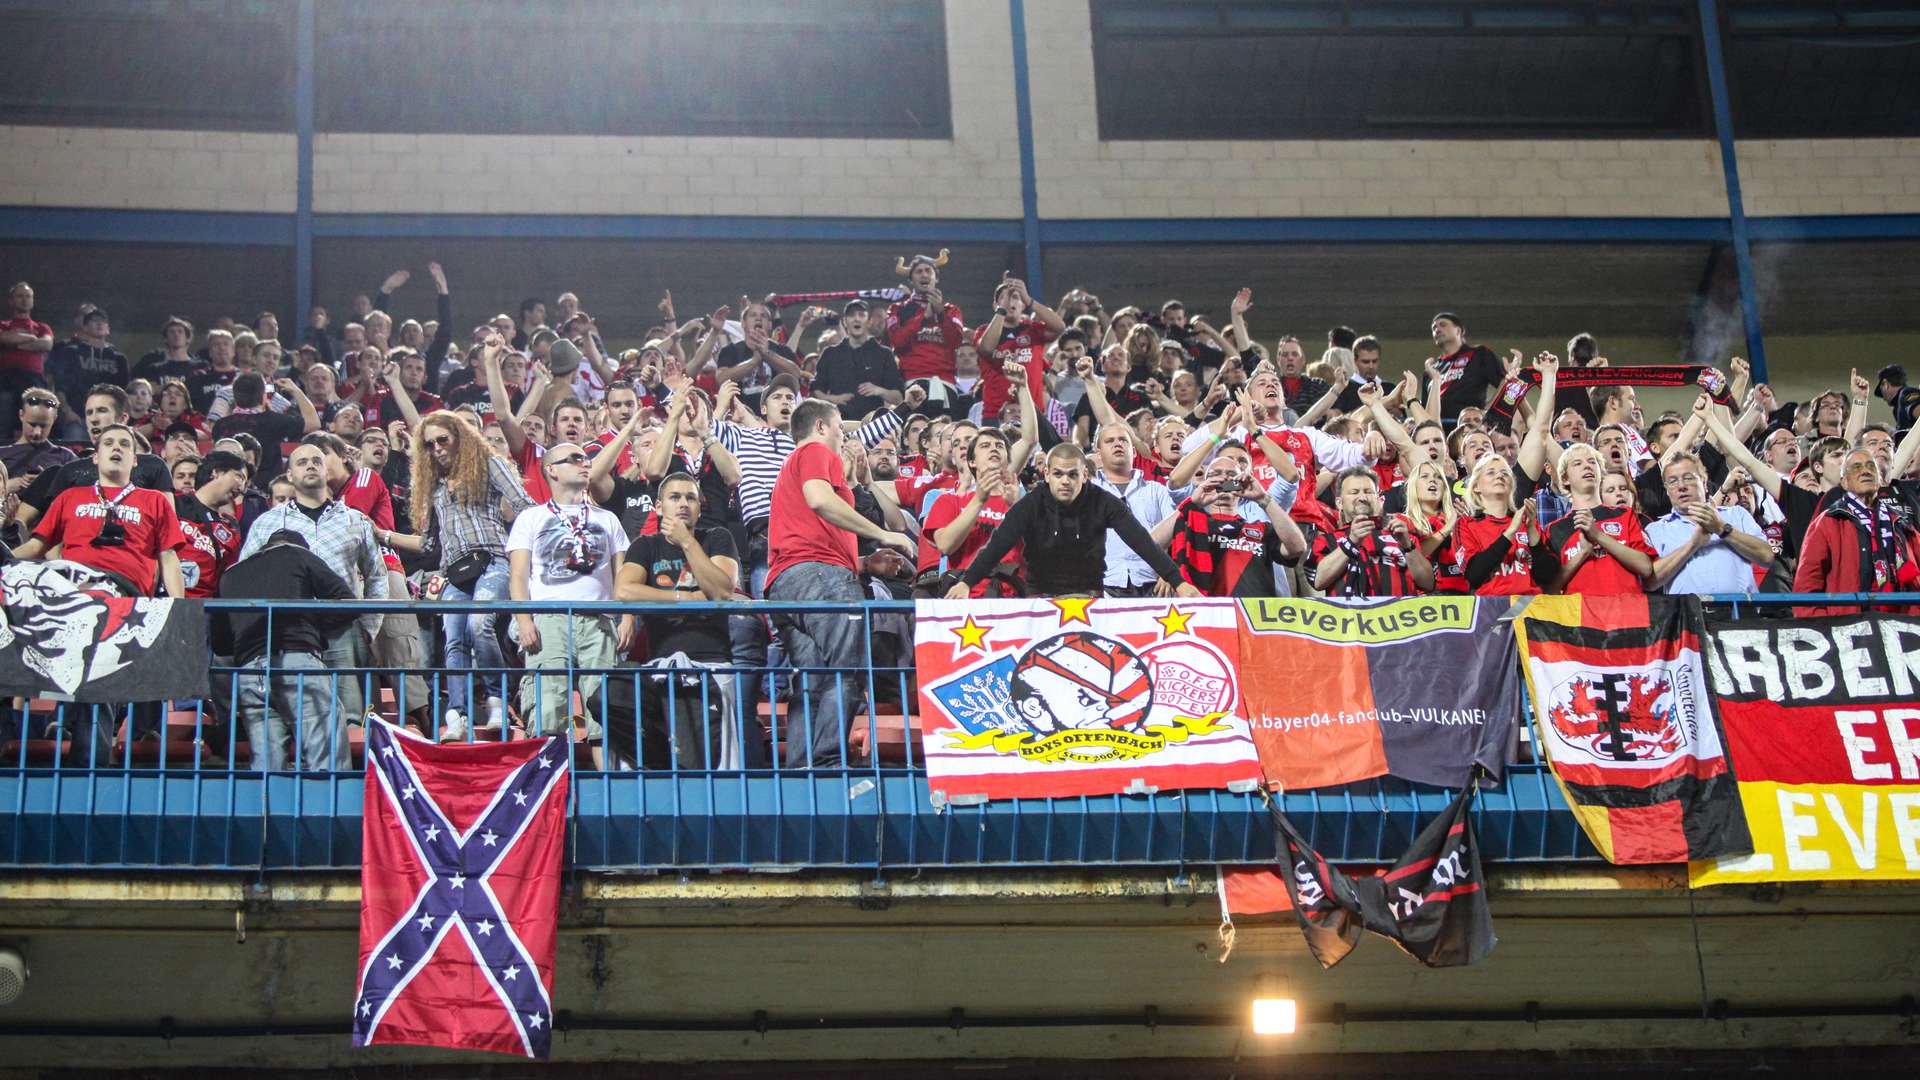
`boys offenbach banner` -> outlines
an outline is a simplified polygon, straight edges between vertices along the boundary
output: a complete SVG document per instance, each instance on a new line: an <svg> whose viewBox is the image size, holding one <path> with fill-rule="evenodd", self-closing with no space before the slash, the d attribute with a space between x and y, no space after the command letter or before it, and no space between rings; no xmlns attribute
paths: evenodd
<svg viewBox="0 0 1920 1080"><path fill-rule="evenodd" d="M1920 878L1920 619L1900 615L1871 613L1795 620L1709 618L1707 659L1753 846L1752 854L1691 862L1689 879L1693 885L1757 882Z"/></svg>
<svg viewBox="0 0 1920 1080"><path fill-rule="evenodd" d="M923 600L916 604L915 656L919 681L925 765L934 805L990 799L1113 794L1191 788L1254 791L1262 781L1259 760L1241 708L1242 689L1237 656L1238 604L1230 599L1063 599Z"/></svg>
<svg viewBox="0 0 1920 1080"><path fill-rule="evenodd" d="M1702 659L1704 621L1699 600L1655 595L1604 596L1569 595L1533 597L1518 621L1518 633L1540 752L1547 760L1584 832L1606 860L1618 864L1665 863L1747 854L1753 850Z"/></svg>
<svg viewBox="0 0 1920 1080"><path fill-rule="evenodd" d="M1496 785L1516 750L1520 685L1508 599L1461 596L1427 596L1392 600L1251 599L1242 601L1241 671L1258 674L1244 681L1245 710L1268 782L1276 790L1327 787L1387 775L1413 782L1457 789L1467 785L1480 765L1483 784Z"/></svg>

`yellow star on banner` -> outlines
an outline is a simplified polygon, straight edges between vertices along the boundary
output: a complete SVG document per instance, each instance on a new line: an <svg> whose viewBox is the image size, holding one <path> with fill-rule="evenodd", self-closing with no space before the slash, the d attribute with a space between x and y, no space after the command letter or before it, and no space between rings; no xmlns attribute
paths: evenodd
<svg viewBox="0 0 1920 1080"><path fill-rule="evenodd" d="M1164 615L1153 620L1163 626L1163 637L1171 637L1178 633L1187 633L1187 624L1192 617L1192 614L1179 612L1177 607L1170 606L1168 612Z"/></svg>
<svg viewBox="0 0 1920 1080"><path fill-rule="evenodd" d="M1060 612L1062 626L1076 621L1090 625L1088 610L1093 600L1092 598L1064 598L1052 600Z"/></svg>
<svg viewBox="0 0 1920 1080"><path fill-rule="evenodd" d="M990 632L990 628L977 625L969 614L963 625L950 631L960 638L960 649L976 649L984 652L984 642Z"/></svg>

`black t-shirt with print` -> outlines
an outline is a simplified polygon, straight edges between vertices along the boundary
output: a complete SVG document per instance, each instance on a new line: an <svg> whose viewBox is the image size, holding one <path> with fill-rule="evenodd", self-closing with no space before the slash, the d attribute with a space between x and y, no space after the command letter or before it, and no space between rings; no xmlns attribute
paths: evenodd
<svg viewBox="0 0 1920 1080"><path fill-rule="evenodd" d="M648 637L650 653L657 658L683 651L690 659L707 663L728 663L732 659L728 615L717 611L676 616L642 615L642 622ZM636 535L626 553L626 565L643 568L646 584L654 588L694 593L698 600L699 587L682 549L655 532ZM709 558L723 557L739 561L731 533L726 528L697 531L699 545Z"/></svg>

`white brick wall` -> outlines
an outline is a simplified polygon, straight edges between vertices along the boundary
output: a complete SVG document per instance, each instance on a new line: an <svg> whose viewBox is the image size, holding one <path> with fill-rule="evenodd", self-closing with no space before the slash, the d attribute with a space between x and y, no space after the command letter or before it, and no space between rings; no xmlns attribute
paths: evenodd
<svg viewBox="0 0 1920 1080"><path fill-rule="evenodd" d="M1099 142L1092 59L1090 11L1084 0L1029 0L1027 5L1040 215L1044 218L1170 217L1520 216L1725 216L1727 209L1717 144L1709 140L1474 141L1470 140Z"/></svg>
<svg viewBox="0 0 1920 1080"><path fill-rule="evenodd" d="M322 134L316 137L314 195L317 212L728 215L1005 219L1021 217L1017 134L1012 86L1011 31L1004 0L948 0L945 10L954 135L951 140L789 139L714 137L565 137L540 140L533 154L528 139L510 136Z"/></svg>
<svg viewBox="0 0 1920 1080"><path fill-rule="evenodd" d="M0 202L6 205L225 211L294 212L296 140L293 135L100 128L0 126Z"/></svg>
<svg viewBox="0 0 1920 1080"><path fill-rule="evenodd" d="M1920 139L1829 139L1825 140L1737 140L1745 212L1753 216L1920 213Z"/></svg>
<svg viewBox="0 0 1920 1080"><path fill-rule="evenodd" d="M325 213L538 213L1018 219L1021 214L1010 33L1005 0L946 0L952 140L561 137L322 134L315 145L315 210ZM1027 0L1039 211L1043 218L1447 216L1724 216L1726 207L1717 145L1710 140L1465 140L1100 142L1097 131L1089 10L1085 0ZM294 139L292 135L15 126L0 129L0 205L290 212L295 208ZM1751 216L1920 213L1920 139L1743 141L1738 146L1747 211Z"/></svg>

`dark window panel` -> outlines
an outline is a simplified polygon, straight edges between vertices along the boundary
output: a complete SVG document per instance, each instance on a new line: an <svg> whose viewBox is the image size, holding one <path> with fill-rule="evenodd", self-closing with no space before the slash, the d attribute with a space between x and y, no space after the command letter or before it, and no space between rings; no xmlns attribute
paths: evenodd
<svg viewBox="0 0 1920 1080"><path fill-rule="evenodd" d="M1691 5L1575 2L1414 4L1210 2L1168 5L1135 0L1093 0L1096 88L1103 139L1238 138L1242 139L1520 136L1699 136L1706 131Z"/></svg>
<svg viewBox="0 0 1920 1080"><path fill-rule="evenodd" d="M769 0L664 0L642 4L604 0L530 4L517 0L419 0L399 5L377 0L323 0L319 14L315 120L320 130L372 132L948 138L951 132L943 5L937 0L810 0L805 5Z"/></svg>
<svg viewBox="0 0 1920 1080"><path fill-rule="evenodd" d="M292 334L288 308L294 289L292 252L286 247L167 244L17 242L0 244L0 260L9 281L26 279L36 290L35 317L54 327L57 340L72 334L72 320L80 303L92 302L110 312L114 339L132 360L138 358L135 348L152 348L159 340L162 323L171 315L184 316L203 333L220 314L249 322L259 311L275 311L287 337Z"/></svg>
<svg viewBox="0 0 1920 1080"><path fill-rule="evenodd" d="M9 123L244 131L289 131L293 130L294 5L286 0L56 0L6 5L5 14L6 63L0 65L0 111Z"/></svg>
<svg viewBox="0 0 1920 1080"><path fill-rule="evenodd" d="M1728 5L1726 49L1735 130L1744 138L1920 136L1920 3L1819 4L1735 3Z"/></svg>

